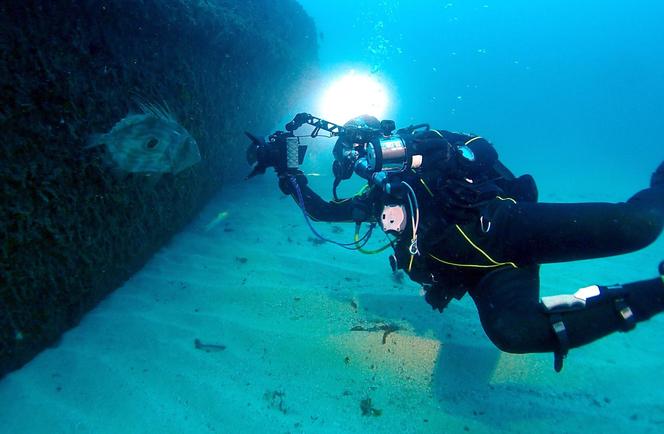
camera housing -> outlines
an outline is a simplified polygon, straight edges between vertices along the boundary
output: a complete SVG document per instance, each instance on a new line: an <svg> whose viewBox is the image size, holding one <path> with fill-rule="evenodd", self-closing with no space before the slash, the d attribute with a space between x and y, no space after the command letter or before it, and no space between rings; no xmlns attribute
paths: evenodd
<svg viewBox="0 0 664 434"><path fill-rule="evenodd" d="M306 154L307 146L299 144L299 139L290 132L278 131L268 137L267 141L257 137L247 132L244 133L252 140L246 152L246 157L248 162L253 168L247 179L259 174L264 174L268 167L274 167L277 173L281 173L285 172L289 169L295 169L303 163Z"/></svg>
<svg viewBox="0 0 664 434"><path fill-rule="evenodd" d="M268 167L274 167L277 173L283 173L290 169L296 169L303 162L307 146L299 144L299 137L292 133L305 123L315 127L309 136L316 137L322 130L330 133L330 137L339 137L333 149L334 158L333 171L335 178L333 191L336 199L336 188L341 180L349 179L354 173L373 184L387 185L393 175L398 175L408 170L420 167L423 156L413 151L411 144L413 133L420 128L430 129L428 124L413 125L400 129L394 134L395 124L393 120L382 120L377 128L365 125L360 126L350 125L344 127L306 113L299 113L285 127L286 131L276 131L265 141L249 133L245 133L252 140L247 150L247 161L254 166L248 178L265 172Z"/></svg>

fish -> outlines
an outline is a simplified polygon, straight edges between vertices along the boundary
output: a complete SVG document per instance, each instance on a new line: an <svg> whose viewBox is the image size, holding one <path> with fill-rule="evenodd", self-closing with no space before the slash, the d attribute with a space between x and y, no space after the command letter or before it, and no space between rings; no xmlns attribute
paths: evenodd
<svg viewBox="0 0 664 434"><path fill-rule="evenodd" d="M204 229L206 233L207 232L211 230L227 218L229 214L227 210L222 212L218 213L216 217L206 225Z"/></svg>
<svg viewBox="0 0 664 434"><path fill-rule="evenodd" d="M210 353L211 352L220 352L225 350L226 349L226 345L220 344L208 344L202 343L199 339L195 339L194 343L194 347L197 349Z"/></svg>
<svg viewBox="0 0 664 434"><path fill-rule="evenodd" d="M197 142L187 130L180 125L167 107L145 102L136 102L142 112L137 114L130 114L116 123L108 133L93 136L86 148L90 148L104 145L110 158L111 165L125 173L161 174L168 173L177 174L201 161L200 153Z"/></svg>

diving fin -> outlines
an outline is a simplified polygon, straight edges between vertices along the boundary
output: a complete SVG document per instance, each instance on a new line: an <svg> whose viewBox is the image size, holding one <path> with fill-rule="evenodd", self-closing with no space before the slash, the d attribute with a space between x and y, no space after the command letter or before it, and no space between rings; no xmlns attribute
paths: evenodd
<svg viewBox="0 0 664 434"><path fill-rule="evenodd" d="M664 162L662 162L652 175L650 185L652 187L663 185L664 185Z"/></svg>

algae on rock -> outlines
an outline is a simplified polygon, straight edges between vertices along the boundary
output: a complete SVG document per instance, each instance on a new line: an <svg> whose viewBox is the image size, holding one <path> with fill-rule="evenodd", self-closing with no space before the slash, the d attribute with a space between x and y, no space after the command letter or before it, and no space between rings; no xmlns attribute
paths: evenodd
<svg viewBox="0 0 664 434"><path fill-rule="evenodd" d="M312 22L295 0L208 0L125 0L95 1L36 0L25 2L2 2L0 12L0 376L20 366L78 322L84 313L141 267L158 248L193 217L226 177L245 172L243 130L267 130L274 125L292 95L315 69L317 58L316 33ZM101 152L83 150L90 135L108 130L131 109L132 94L167 103L184 128L197 140L202 161L194 167L151 186L138 176L115 179L104 164Z"/></svg>

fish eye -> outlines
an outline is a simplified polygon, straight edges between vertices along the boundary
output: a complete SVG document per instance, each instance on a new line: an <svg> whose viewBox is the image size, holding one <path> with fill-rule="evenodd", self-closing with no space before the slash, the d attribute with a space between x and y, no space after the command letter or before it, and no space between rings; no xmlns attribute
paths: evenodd
<svg viewBox="0 0 664 434"><path fill-rule="evenodd" d="M146 143L146 147L150 149L151 149L155 148L158 143L158 141L156 138L152 138Z"/></svg>

